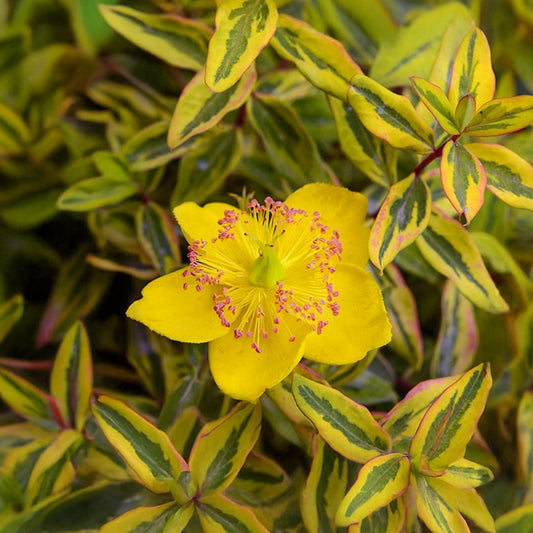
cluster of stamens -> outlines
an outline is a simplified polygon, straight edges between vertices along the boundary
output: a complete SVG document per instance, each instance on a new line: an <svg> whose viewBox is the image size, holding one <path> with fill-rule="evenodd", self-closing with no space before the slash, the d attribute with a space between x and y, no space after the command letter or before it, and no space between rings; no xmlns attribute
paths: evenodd
<svg viewBox="0 0 533 533"><path fill-rule="evenodd" d="M323 224L317 211L310 216L304 210L292 208L283 203L267 198L263 204L253 200L248 204L248 212L227 209L218 223L218 235L209 241L196 241L190 244L188 255L190 266L183 273L185 290L192 285L199 292L207 285L216 285L221 288L214 291L213 308L223 326L233 329L234 339L248 338L251 348L258 353L262 352L261 344L273 334L284 334L291 343L297 339L288 326L281 329L281 324L289 315L307 324L319 335L328 324L323 311L328 308L333 316L337 316L340 308L336 300L338 294L329 277L336 271L331 261L340 259L342 248L338 232ZM269 255L278 266L273 270L275 282L270 285L254 281L253 271L264 252L273 249Z"/></svg>

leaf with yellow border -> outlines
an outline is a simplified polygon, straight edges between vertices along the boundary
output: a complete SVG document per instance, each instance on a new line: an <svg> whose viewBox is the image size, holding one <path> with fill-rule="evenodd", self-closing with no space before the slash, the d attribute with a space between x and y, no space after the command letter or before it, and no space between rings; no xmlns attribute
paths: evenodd
<svg viewBox="0 0 533 533"><path fill-rule="evenodd" d="M503 299L488 272L482 260L481 255L469 233L462 227L460 223L434 210L431 216L427 229L417 238L416 243L423 257L439 272L453 281L459 290L476 305L492 313L501 313L508 311L508 305Z"/></svg>
<svg viewBox="0 0 533 533"><path fill-rule="evenodd" d="M346 100L349 84L354 75L362 73L361 69L351 58L340 42L316 30L304 22L285 15L280 15L274 37L271 44L282 57L294 63L300 71L313 85L321 90L342 100Z"/></svg>
<svg viewBox="0 0 533 533"><path fill-rule="evenodd" d="M139 482L154 492L159 493L172 492L177 501L182 503L190 499L190 476L188 467L184 460L175 450L166 434L157 428L123 402L102 395L93 406L93 413L106 437L123 458L135 475Z"/></svg>
<svg viewBox="0 0 533 533"><path fill-rule="evenodd" d="M487 40L481 29L473 28L464 38L459 47L453 63L448 94L453 109L462 97L469 94L474 97L478 108L493 98L495 89L495 78L491 62L490 48Z"/></svg>
<svg viewBox="0 0 533 533"><path fill-rule="evenodd" d="M487 179L484 169L478 158L462 145L450 140L444 147L440 164L441 180L445 194L459 215L464 215L468 225L482 206Z"/></svg>
<svg viewBox="0 0 533 533"><path fill-rule="evenodd" d="M382 271L395 257L401 250L413 242L427 226L431 212L431 196L425 181L412 174L392 186L382 204L370 233L369 248L370 261Z"/></svg>
<svg viewBox="0 0 533 533"><path fill-rule="evenodd" d="M295 373L293 377L293 393L299 408L309 418L325 441L336 451L350 460L358 462L365 462L381 454L390 450L390 437L376 422L367 408L354 402L335 389L315 382Z"/></svg>
<svg viewBox="0 0 533 533"><path fill-rule="evenodd" d="M418 153L426 153L431 151L434 143L434 135L431 129L416 112L409 100L405 97L394 93L365 75L356 75L351 82L348 94L348 100L366 128L378 137L384 140L394 147Z"/></svg>
<svg viewBox="0 0 533 533"><path fill-rule="evenodd" d="M157 15L146 13L124 6L117 6L99 5L100 10L107 23L116 31L139 47L175 67L194 70L198 70L204 65L207 54L207 44L212 32L210 28L198 22L175 15Z"/></svg>
<svg viewBox="0 0 533 533"><path fill-rule="evenodd" d="M463 374L438 397L431 405L424 416L412 440L409 453L414 465L423 471L438 472L464 456L466 446L472 437L477 422L484 408L492 382L489 365L482 364Z"/></svg>
<svg viewBox="0 0 533 533"><path fill-rule="evenodd" d="M228 89L237 82L254 61L264 46L266 46L275 32L278 14L274 0L224 0L218 4L215 22L216 30L209 43L208 54L206 62L205 82L214 92L221 92Z"/></svg>
<svg viewBox="0 0 533 533"><path fill-rule="evenodd" d="M51 375L50 390L52 395L57 400L58 406L64 421L70 426L78 430L82 429L89 414L90 397L92 392L92 365L89 341L85 328L81 322L77 322L69 329L60 346L55 359Z"/></svg>
<svg viewBox="0 0 533 533"><path fill-rule="evenodd" d="M402 495L407 489L409 484L411 465L409 459L406 455L398 453L391 453L378 456L367 462L360 470L356 481L339 505L336 515L336 525L345 526L360 522L366 517L375 511L387 505L393 500Z"/></svg>
<svg viewBox="0 0 533 533"><path fill-rule="evenodd" d="M449 464L443 475L438 478L454 487L461 489L475 488L488 483L495 477L489 468L464 458Z"/></svg>
<svg viewBox="0 0 533 533"><path fill-rule="evenodd" d="M204 426L197 437L192 449L189 462L192 478L203 495L215 491L219 492L226 488L237 475L258 438L261 425L261 412L260 405L241 402L227 415L221 419L210 422Z"/></svg>
<svg viewBox="0 0 533 533"><path fill-rule="evenodd" d="M21 318L24 307L24 301L22 295L18 294L1 304L0 305L0 342L4 339L16 322Z"/></svg>
<svg viewBox="0 0 533 533"><path fill-rule="evenodd" d="M487 178L487 188L501 200L512 207L533 210L533 166L510 149L500 145L480 143L471 143L464 146L478 158L485 170Z"/></svg>
<svg viewBox="0 0 533 533"><path fill-rule="evenodd" d="M511 133L527 127L533 123L533 96L528 95L505 98L498 98L488 102L478 109L475 115L465 129L465 133L472 136L479 137L489 137Z"/></svg>
<svg viewBox="0 0 533 533"><path fill-rule="evenodd" d="M533 527L533 504L524 505L506 513L498 517L496 521L496 528L498 533L513 533L531 531Z"/></svg>

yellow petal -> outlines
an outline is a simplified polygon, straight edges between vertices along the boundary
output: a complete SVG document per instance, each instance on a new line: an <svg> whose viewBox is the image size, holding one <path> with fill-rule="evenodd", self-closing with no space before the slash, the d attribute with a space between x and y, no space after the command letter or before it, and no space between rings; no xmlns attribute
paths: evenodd
<svg viewBox="0 0 533 533"><path fill-rule="evenodd" d="M358 266L344 264L337 264L336 272L330 277L335 289L339 294L336 299L340 307L339 315L335 316L330 315L325 317L329 322L319 335L313 333L308 336L305 345L304 356L315 361L331 364L347 364L360 360L371 350L379 347L389 342L391 338L391 326L386 313L382 296L379 287L369 274Z"/></svg>
<svg viewBox="0 0 533 533"><path fill-rule="evenodd" d="M222 227L217 223L224 215L224 211L228 209L233 210L239 210L235 207L224 203L211 203L201 207L193 202L186 202L174 208L173 212L180 226L185 237L189 243L202 240L209 241L218 236L218 231Z"/></svg>
<svg viewBox="0 0 533 533"><path fill-rule="evenodd" d="M345 188L326 184L313 183L304 186L288 196L286 202L289 206L306 210L310 215L318 210L322 222L331 228L338 231L343 248L342 257L343 262L352 263L363 267L368 262L368 244L370 229L364 226L367 209L367 200L365 196L359 193L351 191Z"/></svg>
<svg viewBox="0 0 533 533"><path fill-rule="evenodd" d="M301 359L303 345L306 337L311 330L305 323L296 321L292 316L287 316L280 322L278 333L269 335L267 339L261 340L262 353L256 353L251 347L250 339L243 337L237 339L231 334L215 340L209 344L209 359L211 371L215 381L220 389L226 394L234 398L254 402L266 389L277 385L291 372ZM296 337L294 341L289 341L292 335Z"/></svg>
<svg viewBox="0 0 533 533"><path fill-rule="evenodd" d="M173 340L195 343L207 342L227 334L229 329L222 325L219 318L213 309L213 295L215 290L220 288L215 285L205 285L201 291L197 291L191 282L186 291L183 286L187 279L182 275L186 268L160 277L146 285L142 292L142 298L132 303L127 311L127 316L144 324L154 331Z"/></svg>

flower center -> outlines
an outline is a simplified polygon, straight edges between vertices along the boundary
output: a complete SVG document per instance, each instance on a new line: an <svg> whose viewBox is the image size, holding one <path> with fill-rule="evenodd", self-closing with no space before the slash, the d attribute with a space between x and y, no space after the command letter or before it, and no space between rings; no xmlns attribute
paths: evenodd
<svg viewBox="0 0 533 533"><path fill-rule="evenodd" d="M261 246L259 253L259 257L256 258L252 264L249 278L250 282L253 286L267 288L273 288L278 282L282 280L285 273L285 270L278 256L277 255L273 245L266 244Z"/></svg>
<svg viewBox="0 0 533 533"><path fill-rule="evenodd" d="M208 285L214 286L213 308L223 325L232 329L235 339L247 339L253 352L261 353L265 344L272 335L282 336L291 343L313 331L320 334L329 321L339 313L338 294L334 287L334 262L340 260L342 248L338 232L324 224L318 212L310 214L303 210L293 208L267 197L263 205L252 199L247 212L228 209L219 221L218 235L209 242L204 240L192 242L189 247L190 268L183 272L185 290L191 282L198 292Z"/></svg>

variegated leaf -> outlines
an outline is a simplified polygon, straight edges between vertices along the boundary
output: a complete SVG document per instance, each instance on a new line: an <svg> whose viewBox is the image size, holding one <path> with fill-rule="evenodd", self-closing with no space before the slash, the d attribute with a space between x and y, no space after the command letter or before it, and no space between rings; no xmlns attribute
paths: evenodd
<svg viewBox="0 0 533 533"><path fill-rule="evenodd" d="M314 141L298 116L291 106L271 96L257 94L247 102L248 114L254 127L263 140L268 155L272 164L277 171L291 181L295 185L302 185L310 181L323 182L327 181L327 176L316 145Z"/></svg>
<svg viewBox="0 0 533 533"><path fill-rule="evenodd" d="M409 363L412 368L419 368L422 363L423 353L422 337L416 304L413 294L403 278L399 269L394 265L389 265L384 271L383 276L375 276L377 281L381 288L392 330L391 348L398 353Z"/></svg>
<svg viewBox="0 0 533 533"><path fill-rule="evenodd" d="M102 430L111 444L120 454L142 484L154 492L159 493L172 492L177 501L182 503L188 500L190 488L188 466L172 445L168 436L122 402L108 397L101 396L93 406L93 412Z"/></svg>
<svg viewBox="0 0 533 533"><path fill-rule="evenodd" d="M194 514L195 506L192 502L188 502L174 513L166 523L162 533L180 533L184 531L193 515Z"/></svg>
<svg viewBox="0 0 533 533"><path fill-rule="evenodd" d="M433 212L426 230L418 238L416 243L424 258L438 271L453 281L459 290L476 305L492 313L500 313L508 311L508 306L501 296L486 268L472 238L460 223L437 212Z"/></svg>
<svg viewBox="0 0 533 533"><path fill-rule="evenodd" d="M363 125L350 105L345 103L337 98L329 97L329 101L335 120L338 137L343 151L353 164L373 181L380 185L388 187L392 177L389 171L389 161L392 157L392 148L371 134Z"/></svg>
<svg viewBox="0 0 533 533"><path fill-rule="evenodd" d="M289 61L293 61L302 74L315 86L323 91L345 101L350 81L355 74L361 74L361 68L353 61L340 42L318 31L301 21L285 15L281 15L278 21L276 32L271 44L279 54Z"/></svg>
<svg viewBox="0 0 533 533"><path fill-rule="evenodd" d="M473 28L465 37L459 47L453 64L448 94L449 100L454 108L462 97L469 94L474 97L478 108L493 98L495 89L495 77L492 68L489 44L483 32L477 28Z"/></svg>
<svg viewBox="0 0 533 533"><path fill-rule="evenodd" d="M477 113L465 129L465 133L472 136L481 137L488 137L507 134L519 130L533 124L533 96L528 95L505 98L499 98L489 101L484 105L477 109Z"/></svg>
<svg viewBox="0 0 533 533"><path fill-rule="evenodd" d="M335 389L315 382L302 376L295 374L293 378L293 393L298 406L315 426L322 437L333 449L350 460L363 463L381 454L390 450L390 437L376 422L369 411L365 407L354 402Z"/></svg>
<svg viewBox="0 0 533 533"><path fill-rule="evenodd" d="M466 522L459 512L446 498L441 496L431 483L432 478L422 476L411 476L411 482L416 494L416 505L418 515L426 525L430 531L437 533L470 533L470 530Z"/></svg>
<svg viewBox="0 0 533 533"><path fill-rule="evenodd" d="M123 6L114 6L100 5L100 10L107 23L116 31L136 45L173 66L193 70L199 70L205 62L207 54L207 44L212 32L208 27L193 20L173 15L154 15Z"/></svg>
<svg viewBox="0 0 533 533"><path fill-rule="evenodd" d="M461 489L470 488L477 488L477 487L488 483L492 480L494 476L492 472L489 468L463 458L456 461L448 466L440 479L448 484Z"/></svg>
<svg viewBox="0 0 533 533"><path fill-rule="evenodd" d="M513 533L524 532L533 530L533 504L524 505L508 512L500 516L496 521L496 529L498 533Z"/></svg>
<svg viewBox="0 0 533 533"><path fill-rule="evenodd" d="M1 304L0 305L0 342L4 339L16 322L21 318L24 307L24 301L22 295L18 294Z"/></svg>
<svg viewBox="0 0 533 533"><path fill-rule="evenodd" d="M72 430L64 430L55 440L39 457L31 473L26 490L26 506L30 507L52 495L57 494L68 489L76 475L73 467L70 461L72 453L83 443L83 437L78 431Z"/></svg>
<svg viewBox="0 0 533 533"><path fill-rule="evenodd" d="M335 533L335 513L344 496L348 478L348 464L346 460L335 452L319 437L314 438L314 456L309 475L302 493L301 506L302 517L307 530L319 533Z"/></svg>
<svg viewBox="0 0 533 533"><path fill-rule="evenodd" d="M26 122L22 119L18 113L6 105L0 102L0 153L5 154L15 154L21 151L30 141L31 137L31 133Z"/></svg>
<svg viewBox="0 0 533 533"><path fill-rule="evenodd" d="M154 202L142 203L137 210L136 219L136 228L139 241L145 251L148 255L152 263L160 274L166 274L177 269L181 262L181 257L176 224L172 222L169 215L160 207Z"/></svg>
<svg viewBox="0 0 533 533"><path fill-rule="evenodd" d="M370 260L382 271L394 258L398 252L413 242L428 224L431 212L431 196L425 182L413 174L391 187L378 213L370 234L369 250Z"/></svg>
<svg viewBox="0 0 533 533"><path fill-rule="evenodd" d="M494 521L483 500L473 488L465 488L461 489L449 484L440 477L427 478L427 484L445 501L453 508L482 528L482 530L492 533L496 533Z"/></svg>
<svg viewBox="0 0 533 533"><path fill-rule="evenodd" d="M57 401L59 409L64 421L71 427L81 431L89 414L90 397L92 392L92 365L89 341L86 331L82 323L77 322L69 330L62 341L55 359L51 374L50 391Z"/></svg>
<svg viewBox="0 0 533 533"><path fill-rule="evenodd" d="M514 152L501 145L480 143L472 143L465 146L468 150L478 158L485 170L487 178L487 188L501 200L512 207L522 208L533 210L533 166Z"/></svg>
<svg viewBox="0 0 533 533"><path fill-rule="evenodd" d="M487 179L484 168L478 159L465 146L450 140L444 147L440 166L441 178L443 189L448 199L459 214L464 216L468 225L482 206Z"/></svg>
<svg viewBox="0 0 533 533"><path fill-rule="evenodd" d="M349 527L347 533L374 533L379 530L382 533L403 533L406 529L406 508L403 496L391 501L388 505L374 512L360 523Z"/></svg>
<svg viewBox="0 0 533 533"><path fill-rule="evenodd" d="M173 501L160 505L148 507L149 506L140 506L132 509L105 524L100 528L99 533L132 533L142 532L159 533L163 533L165 526L173 515L178 511L179 506Z"/></svg>
<svg viewBox="0 0 533 533"><path fill-rule="evenodd" d="M421 100L443 129L450 134L458 134L459 131L455 122L454 111L444 91L438 86L422 78L412 77L410 81Z"/></svg>
<svg viewBox="0 0 533 533"><path fill-rule="evenodd" d="M237 475L258 437L261 426L261 412L260 405L241 402L224 418L210 422L203 427L194 444L189 461L192 477L203 495L214 491L221 491L230 484Z"/></svg>
<svg viewBox="0 0 533 533"><path fill-rule="evenodd" d="M533 501L533 393L529 391L525 391L523 396L519 404L517 416L518 463L521 477L524 484L527 488L531 498Z"/></svg>
<svg viewBox="0 0 533 533"><path fill-rule="evenodd" d="M434 135L432 130L419 116L408 99L404 96L395 94L367 76L361 75L356 75L351 82L348 94L348 100L366 128L374 134L387 142L394 147L418 153L426 153L432 150L434 142Z"/></svg>
<svg viewBox="0 0 533 533"><path fill-rule="evenodd" d="M454 284L448 281L443 290L441 304L441 323L432 363L432 374L436 377L454 375L464 372L470 367L478 346L479 340L473 305L458 290Z"/></svg>
<svg viewBox="0 0 533 533"><path fill-rule="evenodd" d="M470 94L467 94L460 99L456 106L454 114L455 122L458 126L461 131L462 132L470 122L476 113L476 102L474 96Z"/></svg>
<svg viewBox="0 0 533 533"><path fill-rule="evenodd" d="M257 77L255 70L252 66L244 72L240 80L232 87L224 91L215 93L204 83L204 70L194 76L181 93L170 123L167 140L170 148L175 148L193 136L208 130L218 124L227 113L243 105L251 93Z"/></svg>
<svg viewBox="0 0 533 533"><path fill-rule="evenodd" d="M445 468L452 463L464 457L466 446L472 437L477 422L484 408L492 382L488 363L478 366L462 375L439 396L431 405L424 416L413 438L410 448L410 455L414 465L423 471L429 470L438 471Z"/></svg>
<svg viewBox="0 0 533 533"><path fill-rule="evenodd" d="M360 522L369 515L403 494L407 490L409 483L411 466L408 456L398 453L391 453L378 456L367 462L360 470L356 481L339 505L336 515L336 523L341 526L347 526L351 524Z"/></svg>
<svg viewBox="0 0 533 533"><path fill-rule="evenodd" d="M26 418L36 421L48 421L53 418L52 413L55 406L53 399L29 382L19 377L7 370L0 368L0 396L3 400L12 410Z"/></svg>
<svg viewBox="0 0 533 533"><path fill-rule="evenodd" d="M274 0L224 0L218 5L215 22L216 30L209 43L208 54L206 63L205 82L214 91L219 92L227 90L236 83L253 62L264 46L266 46L275 32L278 14Z"/></svg>
<svg viewBox="0 0 533 533"><path fill-rule="evenodd" d="M203 496L197 504L196 508L203 530L210 533L232 533L236 532L249 533L268 533L268 531L257 519L254 515L251 510L232 501L220 494L215 493Z"/></svg>

